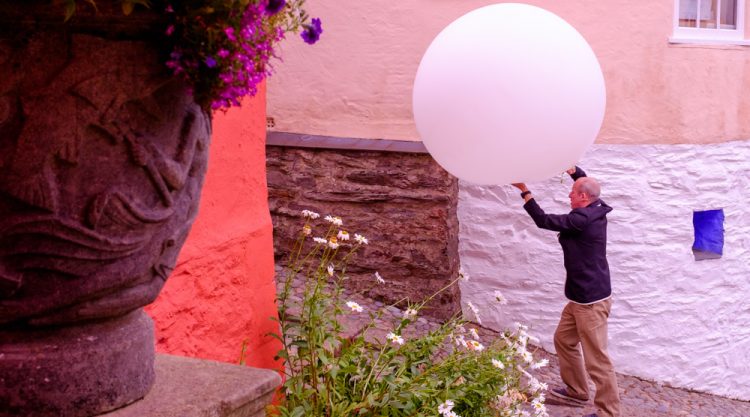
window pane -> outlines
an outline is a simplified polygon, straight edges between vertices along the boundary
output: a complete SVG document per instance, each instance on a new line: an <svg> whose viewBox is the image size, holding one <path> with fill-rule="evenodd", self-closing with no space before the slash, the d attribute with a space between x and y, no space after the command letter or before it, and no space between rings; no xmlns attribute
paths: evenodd
<svg viewBox="0 0 750 417"><path fill-rule="evenodd" d="M720 28L725 29L736 29L736 12L737 0L721 0L720 19Z"/></svg>
<svg viewBox="0 0 750 417"><path fill-rule="evenodd" d="M717 28L717 0L699 0L699 10L700 28Z"/></svg>
<svg viewBox="0 0 750 417"><path fill-rule="evenodd" d="M698 4L698 0L680 0L679 7L679 27L696 27L697 17Z"/></svg>

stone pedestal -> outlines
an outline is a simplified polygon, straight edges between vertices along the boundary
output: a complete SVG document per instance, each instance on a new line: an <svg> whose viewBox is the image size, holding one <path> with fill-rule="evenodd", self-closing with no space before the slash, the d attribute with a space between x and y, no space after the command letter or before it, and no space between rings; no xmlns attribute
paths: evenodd
<svg viewBox="0 0 750 417"><path fill-rule="evenodd" d="M261 417L266 415L265 408L271 401L275 390L281 383L280 375L275 371L204 360L167 355L157 355L155 364L156 374L156 382L145 398L126 407L100 416L107 417Z"/></svg>
<svg viewBox="0 0 750 417"><path fill-rule="evenodd" d="M44 0L15 1L0 0L0 416L83 417L116 409L143 397L153 380L153 326L132 314L155 299L171 272L197 212L210 143L211 115L195 102L187 84L172 75L163 63L159 36L165 26L155 9L138 8L131 16L123 16L120 0L97 0L97 11L82 7L67 24L50 14L61 11Z"/></svg>
<svg viewBox="0 0 750 417"><path fill-rule="evenodd" d="M139 308L130 314L118 318L71 326L28 329L0 328L0 417L23 416L80 416L81 410L104 411L138 400L144 396L154 380L154 341L152 320Z"/></svg>

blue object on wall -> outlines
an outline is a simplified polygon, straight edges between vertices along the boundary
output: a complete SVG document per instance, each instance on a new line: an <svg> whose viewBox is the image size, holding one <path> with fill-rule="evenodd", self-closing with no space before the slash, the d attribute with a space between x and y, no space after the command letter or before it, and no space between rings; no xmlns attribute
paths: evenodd
<svg viewBox="0 0 750 417"><path fill-rule="evenodd" d="M723 229L724 215L722 208L717 210L695 211L693 214L693 221L695 240L692 248L696 260L721 258L723 252L724 236L724 227Z"/></svg>

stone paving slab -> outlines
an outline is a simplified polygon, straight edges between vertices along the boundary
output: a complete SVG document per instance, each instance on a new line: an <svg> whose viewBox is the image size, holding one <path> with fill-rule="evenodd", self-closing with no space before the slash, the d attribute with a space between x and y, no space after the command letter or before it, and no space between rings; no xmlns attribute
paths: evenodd
<svg viewBox="0 0 750 417"><path fill-rule="evenodd" d="M155 385L144 398L118 410L100 415L99 417L262 417L266 415L265 408L271 401L276 389L281 383L281 378L276 371L261 369L206 360L161 354L157 354L155 362L156 374Z"/></svg>
<svg viewBox="0 0 750 417"><path fill-rule="evenodd" d="M622 417L750 417L750 402L737 400L719 396L677 388L627 375L617 374L618 382L622 404ZM367 311L374 311L386 307L386 312L377 322L377 330L371 331L373 337L383 338L386 329L390 329L403 315L403 311L395 307L387 307L378 301L369 299L357 294L346 293L347 300L355 301ZM540 381L548 384L550 388L561 386L559 375L559 365L556 355L539 348L530 347L536 359L546 358L550 361L548 366L532 372ZM552 400L548 400L547 407L550 417L577 417L596 412L593 402L584 407L574 407L552 404ZM347 334L354 335L369 323L369 315L364 313L347 315L346 322ZM408 330L408 336L422 334L439 326L438 322L433 319L420 317ZM485 344L497 337L498 333L474 324ZM293 286L296 291L300 291L302 286L298 279ZM283 273L277 268L277 279L281 279ZM590 382L591 391L594 392L593 384Z"/></svg>

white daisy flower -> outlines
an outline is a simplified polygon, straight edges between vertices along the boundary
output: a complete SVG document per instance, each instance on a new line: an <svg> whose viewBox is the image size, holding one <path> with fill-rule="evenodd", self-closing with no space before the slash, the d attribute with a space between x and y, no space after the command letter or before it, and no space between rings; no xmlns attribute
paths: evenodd
<svg viewBox="0 0 750 417"><path fill-rule="evenodd" d="M354 234L354 239L357 243L366 245L369 243L367 239L363 236L358 234Z"/></svg>
<svg viewBox="0 0 750 417"><path fill-rule="evenodd" d="M548 365L549 361L548 359L543 359L531 365L531 369L539 369Z"/></svg>
<svg viewBox="0 0 750 417"><path fill-rule="evenodd" d="M305 236L309 236L312 232L312 230L311 226L306 224L306 225L303 226L302 232Z"/></svg>
<svg viewBox="0 0 750 417"><path fill-rule="evenodd" d="M411 308L407 308L404 312L403 314L403 318L406 319L414 319L417 315L418 313L416 309Z"/></svg>
<svg viewBox="0 0 750 417"><path fill-rule="evenodd" d="M352 311L357 312L363 312L363 307L361 306L357 303L353 301L347 301L346 304L346 306L350 308Z"/></svg>
<svg viewBox="0 0 750 417"><path fill-rule="evenodd" d="M330 223L331 223L336 226L342 226L343 223L341 218L340 217L328 215L324 219Z"/></svg>
<svg viewBox="0 0 750 417"><path fill-rule="evenodd" d="M545 391L548 389L548 385L545 383L540 382L537 378L532 378L529 385L532 389L532 391ZM544 399L543 395L544 394L540 395L542 402Z"/></svg>
<svg viewBox="0 0 750 417"><path fill-rule="evenodd" d="M527 351L523 351L521 354L522 359L526 362L530 364L533 360L533 356L531 352Z"/></svg>
<svg viewBox="0 0 750 417"><path fill-rule="evenodd" d="M380 284L385 284L386 282L381 276L378 272L374 272L376 273L374 274L377 282Z"/></svg>
<svg viewBox="0 0 750 417"><path fill-rule="evenodd" d="M458 335L460 336L455 337L454 342L456 345L457 346L465 348L468 348L467 343L464 336L462 335Z"/></svg>
<svg viewBox="0 0 750 417"><path fill-rule="evenodd" d="M329 275L329 276L333 276L334 272L334 266L333 264L329 264L327 267L327 271Z"/></svg>
<svg viewBox="0 0 750 417"><path fill-rule="evenodd" d="M538 399L534 399L532 402L532 407L537 415L541 412L542 412L546 411L546 407L542 401L538 401Z"/></svg>
<svg viewBox="0 0 750 417"><path fill-rule="evenodd" d="M451 400L446 400L446 401L439 405L438 407L438 411L439 413L444 415L449 412L451 412L453 408L455 405L453 401Z"/></svg>
<svg viewBox="0 0 750 417"><path fill-rule="evenodd" d="M319 244L326 244L327 242L327 240L323 238L318 237L314 237L313 240L315 242Z"/></svg>
<svg viewBox="0 0 750 417"><path fill-rule="evenodd" d="M302 213L303 217L311 219L316 219L320 217L321 216L317 213L309 210L302 210Z"/></svg>
<svg viewBox="0 0 750 417"><path fill-rule="evenodd" d="M467 342L467 347L471 350L479 352L483 351L486 348L480 342L473 340Z"/></svg>
<svg viewBox="0 0 750 417"><path fill-rule="evenodd" d="M470 328L469 331L470 334L474 340L479 340L480 338L478 333L476 329L474 328Z"/></svg>
<svg viewBox="0 0 750 417"><path fill-rule="evenodd" d="M404 339L399 335L395 335L397 334L391 332L386 335L387 339L398 345L403 345L404 343Z"/></svg>
<svg viewBox="0 0 750 417"><path fill-rule="evenodd" d="M337 235L338 239L344 241L348 241L350 237L348 232L346 231L340 230Z"/></svg>
<svg viewBox="0 0 750 417"><path fill-rule="evenodd" d="M337 238L332 236L329 240L328 242L328 246L332 249L337 249L339 246L337 239Z"/></svg>
<svg viewBox="0 0 750 417"><path fill-rule="evenodd" d="M505 367L505 366L501 360L496 359L492 359L491 361L493 366L499 369L504 369Z"/></svg>
<svg viewBox="0 0 750 417"><path fill-rule="evenodd" d="M472 312L476 319L478 324L482 325L481 317L480 317L478 308L475 306L470 301L466 303L468 304L467 305Z"/></svg>

